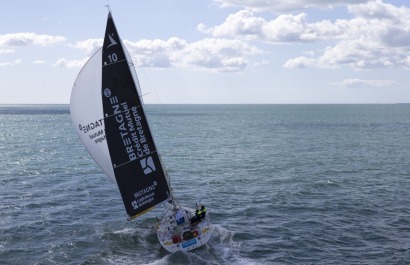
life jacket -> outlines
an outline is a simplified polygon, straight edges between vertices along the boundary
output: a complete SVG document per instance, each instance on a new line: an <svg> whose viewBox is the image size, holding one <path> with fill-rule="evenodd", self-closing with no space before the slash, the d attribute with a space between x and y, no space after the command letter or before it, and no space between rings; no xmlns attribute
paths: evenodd
<svg viewBox="0 0 410 265"><path fill-rule="evenodd" d="M203 218L205 217L206 213L206 208L203 206L199 212L200 217Z"/></svg>

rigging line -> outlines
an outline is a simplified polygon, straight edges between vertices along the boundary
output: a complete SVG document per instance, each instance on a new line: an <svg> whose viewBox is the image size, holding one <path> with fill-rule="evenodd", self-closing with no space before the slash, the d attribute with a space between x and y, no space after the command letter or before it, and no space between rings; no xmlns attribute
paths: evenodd
<svg viewBox="0 0 410 265"><path fill-rule="evenodd" d="M142 97L143 97L152 93L156 91L152 91L147 93L146 93L141 96Z"/></svg>
<svg viewBox="0 0 410 265"><path fill-rule="evenodd" d="M123 163L118 165L116 164L112 164L114 169L121 167L134 161L136 160L130 160L128 161L127 161ZM153 154L157 153L157 151L154 151L147 154L143 154L145 155L135 158L138 159L144 158Z"/></svg>
<svg viewBox="0 0 410 265"><path fill-rule="evenodd" d="M111 12L111 10L109 0L106 0L107 4L107 5L104 6L107 7L107 8L110 14Z"/></svg>
<svg viewBox="0 0 410 265"><path fill-rule="evenodd" d="M157 96L159 103L160 104L162 104L161 100L158 94L157 90L155 90L155 92Z"/></svg>
<svg viewBox="0 0 410 265"><path fill-rule="evenodd" d="M106 63L102 66L104 67L108 66L118 63L120 63L128 60L124 59L123 60L115 61L110 63Z"/></svg>
<svg viewBox="0 0 410 265"><path fill-rule="evenodd" d="M140 68L138 68L140 71L144 76L150 85L152 88L153 86L153 91L149 92L143 95L147 95L151 93L155 92L155 93L157 97L157 101L158 99L159 104L163 104L162 103L157 90L153 84L150 78L149 77L142 68L141 66Z"/></svg>

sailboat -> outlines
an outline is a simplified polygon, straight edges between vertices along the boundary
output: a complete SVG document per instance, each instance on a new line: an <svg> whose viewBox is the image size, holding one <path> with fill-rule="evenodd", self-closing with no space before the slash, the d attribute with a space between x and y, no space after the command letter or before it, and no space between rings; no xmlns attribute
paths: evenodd
<svg viewBox="0 0 410 265"><path fill-rule="evenodd" d="M72 89L70 101L70 111L73 124L80 139L92 157L113 182L118 186L129 220L133 219L146 213L159 205L165 205L167 210L154 226L160 243L168 252L189 251L205 245L211 237L211 227L210 218L204 207L195 209L182 206L176 203L170 185L169 178L155 144L145 113L142 96L136 72L131 57L119 36L110 10L109 9L103 46L94 54L82 68L75 81Z"/></svg>

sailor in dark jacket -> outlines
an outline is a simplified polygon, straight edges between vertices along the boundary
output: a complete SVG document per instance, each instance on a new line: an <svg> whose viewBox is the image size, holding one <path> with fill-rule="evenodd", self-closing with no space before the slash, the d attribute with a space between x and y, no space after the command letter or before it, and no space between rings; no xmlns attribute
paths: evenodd
<svg viewBox="0 0 410 265"><path fill-rule="evenodd" d="M206 209L205 206L202 206L200 210L196 210L195 215L195 216L190 219L191 223L192 224L193 224L200 221L201 219L205 218L206 213Z"/></svg>
<svg viewBox="0 0 410 265"><path fill-rule="evenodd" d="M200 219L206 218L205 217L206 213L206 209L204 205L200 208L202 209L199 211Z"/></svg>

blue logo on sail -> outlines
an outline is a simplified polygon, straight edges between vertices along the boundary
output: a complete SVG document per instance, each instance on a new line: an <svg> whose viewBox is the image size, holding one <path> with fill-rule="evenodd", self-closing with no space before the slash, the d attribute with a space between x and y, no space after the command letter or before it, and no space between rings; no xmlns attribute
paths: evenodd
<svg viewBox="0 0 410 265"><path fill-rule="evenodd" d="M140 163L144 172L144 174L149 174L155 171L156 169L154 162L151 156L144 158L140 160Z"/></svg>

